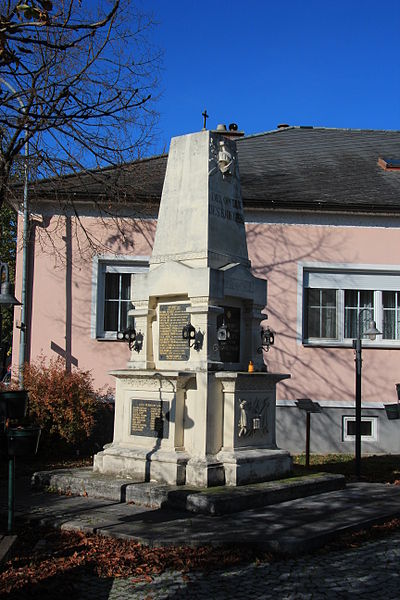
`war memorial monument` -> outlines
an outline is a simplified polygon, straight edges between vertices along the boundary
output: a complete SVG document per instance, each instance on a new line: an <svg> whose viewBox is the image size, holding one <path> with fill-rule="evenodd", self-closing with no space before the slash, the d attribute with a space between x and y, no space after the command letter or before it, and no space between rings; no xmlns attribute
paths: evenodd
<svg viewBox="0 0 400 600"><path fill-rule="evenodd" d="M94 457L94 472L132 478L136 480L202 487L221 485L233 486L279 478L291 472L291 458L288 452L277 448L275 437L276 384L291 375L267 372L262 353L256 352L262 346L261 323L266 317L262 312L267 302L267 282L252 275L248 257L234 132L218 127L216 131L206 130L172 139L149 272L132 275L132 303L131 356L126 368L111 372L116 379L114 440Z"/></svg>

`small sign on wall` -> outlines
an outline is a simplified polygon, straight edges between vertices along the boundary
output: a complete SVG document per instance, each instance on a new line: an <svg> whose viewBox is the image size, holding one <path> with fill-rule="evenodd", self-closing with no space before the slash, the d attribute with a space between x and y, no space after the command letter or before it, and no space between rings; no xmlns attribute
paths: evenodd
<svg viewBox="0 0 400 600"><path fill-rule="evenodd" d="M160 438L168 438L169 434L169 403L165 401L138 399L132 399L131 414L131 435Z"/></svg>

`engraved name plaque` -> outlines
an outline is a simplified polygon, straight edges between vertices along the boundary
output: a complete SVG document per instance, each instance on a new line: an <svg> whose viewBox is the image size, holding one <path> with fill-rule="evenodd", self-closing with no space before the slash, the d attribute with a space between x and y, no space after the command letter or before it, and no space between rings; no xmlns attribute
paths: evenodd
<svg viewBox="0 0 400 600"><path fill-rule="evenodd" d="M132 399L131 426L131 435L160 438L168 438L169 434L169 426L168 415L169 403L164 401L137 399Z"/></svg>
<svg viewBox="0 0 400 600"><path fill-rule="evenodd" d="M172 361L185 361L189 360L190 352L188 341L182 338L182 330L184 326L190 322L190 316L186 311L190 304L160 304L159 309L159 360Z"/></svg>

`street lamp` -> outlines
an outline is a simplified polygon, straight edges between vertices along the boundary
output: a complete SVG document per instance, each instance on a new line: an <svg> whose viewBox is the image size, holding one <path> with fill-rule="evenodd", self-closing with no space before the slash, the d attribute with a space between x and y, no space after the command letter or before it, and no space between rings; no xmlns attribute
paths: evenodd
<svg viewBox="0 0 400 600"><path fill-rule="evenodd" d="M21 317L19 348L19 382L21 387L23 387L23 368L26 358L26 344L27 340L26 331L26 325L27 287L28 265L28 248L29 226L28 183L29 175L28 170L29 148L29 133L27 124L25 124L24 160L24 176L23 199L23 222L22 255L22 274L21 297L22 303L17 303L21 305ZM26 106L18 95L17 91L10 83L0 76L0 82L4 85L15 95L24 115L27 115Z"/></svg>
<svg viewBox="0 0 400 600"><path fill-rule="evenodd" d="M362 359L362 334L368 336L371 341L375 340L377 335L382 335L382 332L379 331L376 326L376 322L372 320L370 323L370 327L365 331L361 332L362 327L361 320L362 314L367 311L372 311L368 307L360 310L357 323L357 338L353 340L353 347L355 351L356 377L355 408L355 473L357 478L359 478L361 474L361 381Z"/></svg>
<svg viewBox="0 0 400 600"><path fill-rule="evenodd" d="M0 350L2 350L2 306L13 306L22 304L13 296L11 289L11 284L9 280L9 268L7 263L0 262L0 323Z"/></svg>
<svg viewBox="0 0 400 600"><path fill-rule="evenodd" d="M7 263L0 262L0 342L0 346L2 349L2 306L15 306L21 304L12 293L11 284L9 280L9 268ZM14 515L15 467L15 456L9 456L8 463L9 461L8 498L8 532L11 532L13 524Z"/></svg>

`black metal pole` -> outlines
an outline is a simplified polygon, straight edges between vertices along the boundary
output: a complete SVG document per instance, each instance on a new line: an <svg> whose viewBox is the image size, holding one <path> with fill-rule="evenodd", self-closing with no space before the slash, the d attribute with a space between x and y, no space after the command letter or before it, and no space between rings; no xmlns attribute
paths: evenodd
<svg viewBox="0 0 400 600"><path fill-rule="evenodd" d="M0 346L1 366L1 376L2 378L4 374L3 372L4 360L4 356L2 338L2 321L3 319L1 305L0 306ZM1 271L0 274L1 276Z"/></svg>
<svg viewBox="0 0 400 600"><path fill-rule="evenodd" d="M307 411L306 414L306 468L309 468L310 464L310 412Z"/></svg>
<svg viewBox="0 0 400 600"><path fill-rule="evenodd" d="M361 381L362 359L362 344L360 336L359 334L357 339L353 340L353 346L355 350L355 363L356 367L355 392L355 473L357 478L360 478L361 474Z"/></svg>
<svg viewBox="0 0 400 600"><path fill-rule="evenodd" d="M15 501L15 456L9 456L8 460L9 466L8 489L8 533L12 532L14 525Z"/></svg>

